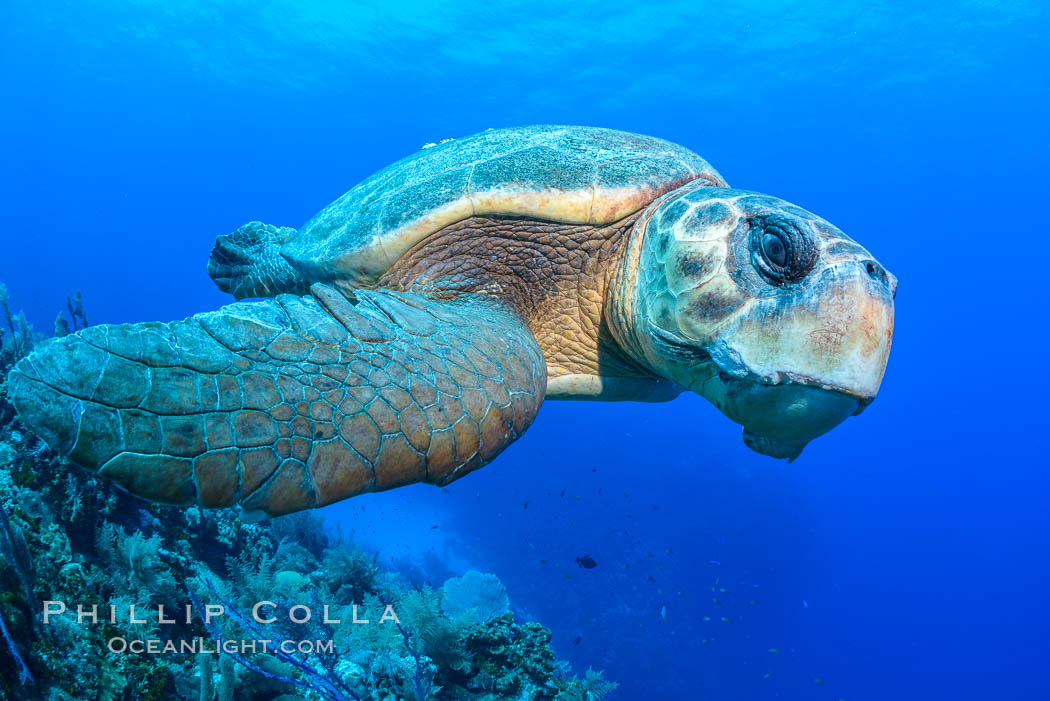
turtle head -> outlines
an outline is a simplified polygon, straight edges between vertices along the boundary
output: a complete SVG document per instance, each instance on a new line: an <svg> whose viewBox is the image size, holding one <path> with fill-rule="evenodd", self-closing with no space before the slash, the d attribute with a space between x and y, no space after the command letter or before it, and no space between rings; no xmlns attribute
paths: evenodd
<svg viewBox="0 0 1050 701"><path fill-rule="evenodd" d="M892 337L896 280L863 248L825 220L782 200L742 190L688 186L656 200L637 221L613 295L612 325L615 336L630 354L660 376L701 394L744 429L744 442L759 453L793 460L807 443L863 409L876 397L887 363Z"/></svg>

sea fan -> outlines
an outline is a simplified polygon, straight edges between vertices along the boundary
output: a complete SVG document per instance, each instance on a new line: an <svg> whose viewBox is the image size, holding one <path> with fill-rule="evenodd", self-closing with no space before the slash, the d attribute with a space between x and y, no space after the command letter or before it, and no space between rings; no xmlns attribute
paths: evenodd
<svg viewBox="0 0 1050 701"><path fill-rule="evenodd" d="M442 608L448 616L455 617L473 610L475 620L482 623L502 615L509 610L509 599L505 588L497 576L493 574L485 574L472 570L459 577L448 579L443 586Z"/></svg>

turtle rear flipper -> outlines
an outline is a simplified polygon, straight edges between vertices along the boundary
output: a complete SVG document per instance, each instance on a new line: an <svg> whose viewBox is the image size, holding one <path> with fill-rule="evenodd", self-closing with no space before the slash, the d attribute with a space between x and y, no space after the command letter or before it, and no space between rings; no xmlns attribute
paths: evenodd
<svg viewBox="0 0 1050 701"><path fill-rule="evenodd" d="M238 504L253 515L273 516L327 504L361 493L422 481L442 486L487 463L518 437L532 422L545 393L546 371L536 340L512 310L488 298L468 294L447 302L412 293L359 290L351 300L333 288L317 284L309 297L282 295L273 300L235 304L179 322L92 327L45 344L11 370L8 392L25 423L57 450L139 496L167 503L225 507Z"/></svg>
<svg viewBox="0 0 1050 701"><path fill-rule="evenodd" d="M230 234L217 237L208 262L208 272L219 288L239 299L250 297L271 297L281 293L306 294L310 284L280 253L281 247L296 231L289 227L276 227L259 222L250 222Z"/></svg>

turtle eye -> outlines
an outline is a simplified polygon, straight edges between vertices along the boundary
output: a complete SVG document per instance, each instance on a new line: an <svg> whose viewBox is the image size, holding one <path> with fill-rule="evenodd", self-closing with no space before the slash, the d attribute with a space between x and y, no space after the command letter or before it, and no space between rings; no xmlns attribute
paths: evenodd
<svg viewBox="0 0 1050 701"><path fill-rule="evenodd" d="M800 281L812 270L816 263L818 255L817 247L811 236L789 217L779 213L768 213L751 218L750 223L752 261L755 267L769 282L779 285Z"/></svg>
<svg viewBox="0 0 1050 701"><path fill-rule="evenodd" d="M762 236L762 252L769 262L774 265L781 268L785 267L787 260L787 249L783 241L777 236L773 234L767 233Z"/></svg>

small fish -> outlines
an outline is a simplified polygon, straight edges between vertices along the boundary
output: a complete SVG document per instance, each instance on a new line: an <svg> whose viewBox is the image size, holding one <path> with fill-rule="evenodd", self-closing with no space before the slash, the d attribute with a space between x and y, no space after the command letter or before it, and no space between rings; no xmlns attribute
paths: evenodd
<svg viewBox="0 0 1050 701"><path fill-rule="evenodd" d="M760 603L760 601L756 599L754 599L749 602L752 605L759 605Z"/></svg>
<svg viewBox="0 0 1050 701"><path fill-rule="evenodd" d="M583 636L582 633L578 633L575 638L573 642L574 645L579 645L582 640Z"/></svg>
<svg viewBox="0 0 1050 701"><path fill-rule="evenodd" d="M530 501L528 500L523 503L523 509L526 510L528 508Z"/></svg>
<svg viewBox="0 0 1050 701"><path fill-rule="evenodd" d="M665 622L667 618L666 608L665 606L661 608L660 616Z"/></svg>
<svg viewBox="0 0 1050 701"><path fill-rule="evenodd" d="M706 622L707 622L711 621L711 617L709 616L704 616L702 620Z"/></svg>
<svg viewBox="0 0 1050 701"><path fill-rule="evenodd" d="M721 620L724 623L730 623L730 619L727 617L722 617Z"/></svg>
<svg viewBox="0 0 1050 701"><path fill-rule="evenodd" d="M713 565L720 566L721 562L720 561L711 559L707 561L708 563Z"/></svg>
<svg viewBox="0 0 1050 701"><path fill-rule="evenodd" d="M441 526L437 525L434 525L429 528L432 530L437 529Z"/></svg>
<svg viewBox="0 0 1050 701"><path fill-rule="evenodd" d="M596 561L589 555L585 555L578 557L574 560L580 568L584 568L589 569L595 568L597 565Z"/></svg>
<svg viewBox="0 0 1050 701"><path fill-rule="evenodd" d="M779 654L780 650L777 648L770 648L769 647L768 652L772 654Z"/></svg>
<svg viewBox="0 0 1050 701"><path fill-rule="evenodd" d="M564 497L567 490L567 488L564 488L561 492L560 496L563 497Z"/></svg>
<svg viewBox="0 0 1050 701"><path fill-rule="evenodd" d="M772 677L774 675L770 672L766 672L768 673L765 673L763 678L768 679Z"/></svg>
<svg viewBox="0 0 1050 701"><path fill-rule="evenodd" d="M814 680L816 684L822 685L826 684L825 680L821 678L817 678Z"/></svg>

